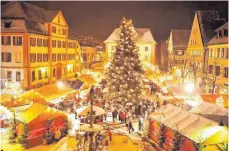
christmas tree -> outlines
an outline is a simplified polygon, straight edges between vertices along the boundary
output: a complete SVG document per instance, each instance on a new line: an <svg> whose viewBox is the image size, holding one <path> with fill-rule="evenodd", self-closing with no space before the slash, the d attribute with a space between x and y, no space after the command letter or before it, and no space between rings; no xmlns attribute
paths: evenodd
<svg viewBox="0 0 229 151"><path fill-rule="evenodd" d="M118 35L117 34L118 39L116 42L116 49L114 53L112 54L112 58L109 66L106 71L105 75L106 75L107 86L109 91L109 99L112 100L116 100L120 102L131 101L135 102L140 100L143 90L143 76L144 72L139 58L138 49L136 45L136 38L137 34L130 19L123 18L121 21Z"/></svg>

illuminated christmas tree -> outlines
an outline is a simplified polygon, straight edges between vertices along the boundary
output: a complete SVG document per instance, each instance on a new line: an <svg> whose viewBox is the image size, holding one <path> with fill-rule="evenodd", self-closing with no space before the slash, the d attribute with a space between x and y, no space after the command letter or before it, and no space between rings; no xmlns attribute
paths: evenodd
<svg viewBox="0 0 229 151"><path fill-rule="evenodd" d="M136 45L136 38L137 34L134 28L131 20L124 18L121 21L119 29L118 38L116 42L116 49L114 53L113 54L110 64L106 71L106 78L107 84L109 91L109 99L111 100L115 100L123 102L126 101L130 101L135 102L139 100L141 98L143 90L143 76L144 72L141 63L140 58L139 60L138 48Z"/></svg>

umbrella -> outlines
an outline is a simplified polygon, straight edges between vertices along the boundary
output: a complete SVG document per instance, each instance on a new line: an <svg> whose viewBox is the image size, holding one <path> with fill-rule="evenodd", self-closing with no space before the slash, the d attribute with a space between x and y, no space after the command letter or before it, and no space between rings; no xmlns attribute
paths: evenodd
<svg viewBox="0 0 229 151"><path fill-rule="evenodd" d="M98 132L104 129L103 128L102 126L97 124L93 124L93 127L90 127L90 124L85 124L81 126L80 125L80 130L90 132Z"/></svg>
<svg viewBox="0 0 229 151"><path fill-rule="evenodd" d="M133 103L129 102L125 104L128 106L133 105Z"/></svg>

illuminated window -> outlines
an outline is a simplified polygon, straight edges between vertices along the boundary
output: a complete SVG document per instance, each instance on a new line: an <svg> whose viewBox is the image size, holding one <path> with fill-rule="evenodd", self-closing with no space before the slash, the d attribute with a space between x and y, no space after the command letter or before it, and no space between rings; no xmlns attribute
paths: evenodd
<svg viewBox="0 0 229 151"><path fill-rule="evenodd" d="M68 42L68 48L72 48L72 42Z"/></svg>
<svg viewBox="0 0 229 151"><path fill-rule="evenodd" d="M38 76L39 80L42 79L42 73L40 69L38 72Z"/></svg>
<svg viewBox="0 0 229 151"><path fill-rule="evenodd" d="M7 77L8 81L12 81L12 71L7 71Z"/></svg>
<svg viewBox="0 0 229 151"><path fill-rule="evenodd" d="M48 54L43 54L43 61L46 62L48 61Z"/></svg>
<svg viewBox="0 0 229 151"><path fill-rule="evenodd" d="M220 48L217 48L217 58L220 58Z"/></svg>
<svg viewBox="0 0 229 151"><path fill-rule="evenodd" d="M145 47L145 51L148 51L148 47Z"/></svg>
<svg viewBox="0 0 229 151"><path fill-rule="evenodd" d="M11 37L9 36L4 36L0 37L2 38L2 45L11 45Z"/></svg>
<svg viewBox="0 0 229 151"><path fill-rule="evenodd" d="M209 74L212 74L213 72L213 65L209 65L208 70Z"/></svg>
<svg viewBox="0 0 229 151"><path fill-rule="evenodd" d="M218 77L220 74L220 66L215 66L215 73Z"/></svg>
<svg viewBox="0 0 229 151"><path fill-rule="evenodd" d="M55 62L56 60L56 54L52 54L52 61Z"/></svg>
<svg viewBox="0 0 229 151"><path fill-rule="evenodd" d="M37 62L42 62L42 54L40 53L38 54L37 55Z"/></svg>
<svg viewBox="0 0 229 151"><path fill-rule="evenodd" d="M22 37L20 36L13 36L13 45L20 46L22 45Z"/></svg>
<svg viewBox="0 0 229 151"><path fill-rule="evenodd" d="M21 81L21 72L18 72L17 70L16 75L16 80L17 82Z"/></svg>
<svg viewBox="0 0 229 151"><path fill-rule="evenodd" d="M228 78L228 67L224 67L224 77Z"/></svg>
<svg viewBox="0 0 229 151"><path fill-rule="evenodd" d="M35 61L36 63L36 54L30 54L30 62L34 63Z"/></svg>

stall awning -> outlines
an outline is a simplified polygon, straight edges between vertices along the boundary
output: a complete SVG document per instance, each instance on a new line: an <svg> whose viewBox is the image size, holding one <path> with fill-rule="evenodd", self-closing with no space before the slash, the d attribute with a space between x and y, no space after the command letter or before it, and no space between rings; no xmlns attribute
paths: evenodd
<svg viewBox="0 0 229 151"><path fill-rule="evenodd" d="M77 110L78 115L81 116L87 116L88 114L91 110L91 106L87 106L82 108L81 108ZM106 113L105 110L99 107L95 106L93 106L93 111L96 113L92 116L98 116L102 115Z"/></svg>
<svg viewBox="0 0 229 151"><path fill-rule="evenodd" d="M77 90L80 89L84 82L83 82L79 80L67 80L63 82L66 82L68 86L72 88Z"/></svg>
<svg viewBox="0 0 229 151"><path fill-rule="evenodd" d="M203 101L212 103L216 104L221 102L218 102L216 101L220 99L221 97L222 99L222 103L221 101L223 107L228 108L228 94L200 94L200 96L203 100Z"/></svg>

